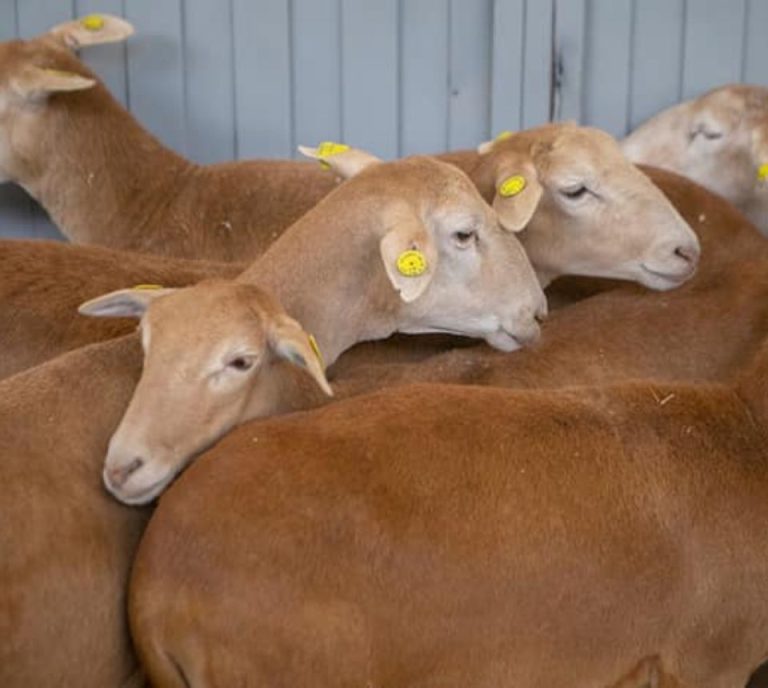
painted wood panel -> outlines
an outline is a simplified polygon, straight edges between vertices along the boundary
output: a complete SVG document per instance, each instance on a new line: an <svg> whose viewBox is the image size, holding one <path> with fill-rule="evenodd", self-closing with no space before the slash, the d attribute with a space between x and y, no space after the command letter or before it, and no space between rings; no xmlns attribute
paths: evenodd
<svg viewBox="0 0 768 688"><path fill-rule="evenodd" d="M643 2L633 2L632 67L629 100L629 116L628 129L633 129L661 109L670 106L679 100L682 89L683 46L685 7L684 0L643 0Z"/></svg>
<svg viewBox="0 0 768 688"><path fill-rule="evenodd" d="M627 126L628 116L632 54L632 0L591 0L587 5L586 21L589 31L589 40L585 41L582 116L585 121L604 129L616 136L622 136ZM610 84L611 88L605 88L605 84Z"/></svg>
<svg viewBox="0 0 768 688"><path fill-rule="evenodd" d="M493 3L489 0L475 0L470 3L460 0L451 0L449 19L449 81L448 148L455 149L474 147L491 136L491 105L490 100L491 84L492 27Z"/></svg>
<svg viewBox="0 0 768 688"><path fill-rule="evenodd" d="M448 103L449 33L448 28L449 0L409 0L402 5L400 30L403 68L400 81L401 154L428 153L447 149L449 145L448 130Z"/></svg>
<svg viewBox="0 0 768 688"><path fill-rule="evenodd" d="M555 117L599 125L619 136L665 106L725 81L740 80L768 84L767 2L763 0L411 0L0 0L0 40L37 35L56 23L93 12L121 13L136 25L136 34L124 45L106 45L84 50L81 57L103 78L115 97L164 143L201 163L248 157L292 157L298 143L315 144L322 140L344 140L385 157L473 146L501 130L533 126ZM43 213L18 188L0 186L0 236L54 234Z"/></svg>
<svg viewBox="0 0 768 688"><path fill-rule="evenodd" d="M681 97L688 98L699 95L713 86L740 80L741 75L746 5L745 0L697 0L686 4L684 47L684 62Z"/></svg>
<svg viewBox="0 0 768 688"><path fill-rule="evenodd" d="M399 151L399 101L398 80L400 71L399 56L398 12L400 3L396 0L341 0L341 21L342 81L341 92L342 102L341 125L342 138L351 145L367 149L383 158L395 158Z"/></svg>

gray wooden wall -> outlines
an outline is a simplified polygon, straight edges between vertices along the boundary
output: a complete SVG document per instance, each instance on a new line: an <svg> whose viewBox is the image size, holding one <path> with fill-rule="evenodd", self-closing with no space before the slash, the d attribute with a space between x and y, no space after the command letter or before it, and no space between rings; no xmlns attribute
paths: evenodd
<svg viewBox="0 0 768 688"><path fill-rule="evenodd" d="M334 138L368 149L384 157L473 146L501 130L536 125L553 117L593 123L619 136L658 109L722 83L741 80L768 84L768 40L768 0L0 0L0 40L37 35L56 23L91 12L109 12L127 17L138 31L125 45L99 46L83 52L83 56L133 114L168 145L203 163L245 157L289 157L299 144ZM0 187L0 236L45 236L53 233L43 214L17 188Z"/></svg>

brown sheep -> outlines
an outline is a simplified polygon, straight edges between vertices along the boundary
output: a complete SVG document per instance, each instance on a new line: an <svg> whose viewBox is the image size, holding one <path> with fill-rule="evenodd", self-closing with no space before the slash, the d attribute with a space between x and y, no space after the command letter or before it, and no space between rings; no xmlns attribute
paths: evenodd
<svg viewBox="0 0 768 688"><path fill-rule="evenodd" d="M86 31L79 20L63 24L35 39L0 43L0 181L18 182L43 205L62 232L73 241L185 257L238 262L260 255L277 236L337 185L334 176L309 163L271 160L229 162L211 165L197 165L163 146L116 101L98 78L71 51L76 48L126 38L134 30L126 21L103 14L101 29Z"/></svg>
<svg viewBox="0 0 768 688"><path fill-rule="evenodd" d="M72 48L126 37L133 30L125 21L102 14L103 27L88 32L79 21L65 23L35 40L0 43L0 181L11 180L22 185L44 206L59 227L72 241L193 258L242 262L260 256L273 240L336 186L335 175L307 163L287 161L244 161L205 166L196 165L159 144L109 93L97 77L70 52ZM521 232L521 238L544 284L565 271L630 279L658 289L674 287L690 275L698 258L698 246L694 237L653 186L624 157L616 141L602 131L560 123L526 131L481 148L483 152L467 151L441 156L465 170L509 229ZM315 157L325 157L323 151L304 149ZM622 263L628 252L639 259Z"/></svg>
<svg viewBox="0 0 768 688"><path fill-rule="evenodd" d="M12 688L76 684L84 688L119 685L135 665L124 626L121 595L135 543L148 511L110 503L99 476L108 442L133 391L141 370L141 354L136 337L106 342L67 355L0 384L0 434L1 476L8 487L0 498L0 526L5 547L20 558L6 557L0 564L0 592L6 591L10 597L0 596L0 609L14 609L14 615L0 614L3 619L29 619L19 630L24 639L14 635L12 626L1 628L0 684ZM689 219L704 211L709 219L701 225L724 252L733 250L733 257L756 250L759 243L749 242L755 231L723 202L674 175L665 175L664 189ZM703 263L699 276L707 273L713 257L705 238ZM658 310L648 312L647 330L653 332ZM88 585L84 587L78 567L89 566ZM70 572L55 576L56 590L45 583L53 572ZM729 339L709 340L709 346L727 347ZM669 352L661 349L657 369L663 373L663 361ZM24 581L34 574L41 584L27 587ZM687 341L670 341L679 351L686 351ZM88 542L75 552L66 542ZM34 550L28 549L31 532L37 533ZM719 370L702 369L701 374L718 376ZM93 604L93 599L110 600L102 606ZM732 241L718 241L732 231ZM59 523L55 531L44 524Z"/></svg>
<svg viewBox="0 0 768 688"><path fill-rule="evenodd" d="M89 322L74 313L79 304L101 293L143 282L182 287L206 276L232 276L237 270L224 264L187 263L178 259L165 264L156 257L110 251L102 248L65 246L35 242L0 242L0 347L5 354L0 362L0 378L70 349L132 330L132 322L108 323ZM542 153L540 182L546 188L527 228L519 234L524 242L535 236L530 257L542 283L561 273L609 274L621 266L632 265L655 245L665 244L663 227L673 225L677 212L657 190L647 196L639 184L642 206L621 210L618 231L613 224L615 213L601 214L590 211L589 204L569 214L558 205L556 179L550 177L553 162ZM612 160L611 146L585 129L563 129L551 144L581 151L581 164L590 159L597 169L599 160ZM716 222L701 224L695 202L685 217L689 224L705 231L702 241L708 241L708 234L715 233L714 248L704 257L703 270L734 243L719 233L733 233ZM503 150L486 154L478 177L494 179L495 169L505 170L513 158L524 153L507 141ZM618 195L639 189L633 176L610 178ZM544 128L537 136L522 136L516 143L524 148L553 135L556 130ZM676 189L674 177L649 170L652 180L657 178L662 189ZM571 301L579 291L572 286L566 290L556 284L558 302ZM606 256L603 247L610 244L612 251L621 244L610 237L618 232L627 243L614 257ZM634 243L641 225L651 228L639 243ZM635 230L624 230L631 216ZM484 191L493 198L493 183ZM336 216L343 212L338 205L333 210ZM661 216L660 229L653 222ZM575 164L569 157L565 165ZM585 260L585 251L593 257Z"/></svg>
<svg viewBox="0 0 768 688"><path fill-rule="evenodd" d="M752 671L768 657L768 562L764 524L768 516L768 409L765 402L768 348L739 386L644 382L546 392L431 385L395 388L321 409L244 425L203 456L163 497L151 520L136 557L128 605L138 653L155 688L252 685L375 686L577 686L654 685L681 688L744 687ZM633 669L649 657L659 670L640 676Z"/></svg>

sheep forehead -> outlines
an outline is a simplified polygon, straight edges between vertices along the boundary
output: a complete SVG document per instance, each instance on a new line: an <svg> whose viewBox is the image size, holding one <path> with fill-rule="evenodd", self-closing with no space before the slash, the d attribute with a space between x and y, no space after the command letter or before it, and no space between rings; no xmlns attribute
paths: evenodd
<svg viewBox="0 0 768 688"><path fill-rule="evenodd" d="M383 186L390 189L400 197L416 201L432 199L440 201L457 194L474 196L475 188L465 174L454 166L427 156L412 156L407 158L382 165L376 166L371 170L370 178Z"/></svg>
<svg viewBox="0 0 768 688"><path fill-rule="evenodd" d="M250 285L218 283L204 283L178 291L151 304L145 316L146 326L151 328L153 342L163 342L164 346L188 347L195 344L199 346L224 339L239 338L257 344L264 341L266 322L278 315L278 310L269 297Z"/></svg>
<svg viewBox="0 0 768 688"><path fill-rule="evenodd" d="M633 166L623 154L615 140L606 133L583 129L560 136L555 144L537 160L537 169L544 179L556 179L563 182L571 181L607 180L617 175L630 174L634 177L641 178Z"/></svg>

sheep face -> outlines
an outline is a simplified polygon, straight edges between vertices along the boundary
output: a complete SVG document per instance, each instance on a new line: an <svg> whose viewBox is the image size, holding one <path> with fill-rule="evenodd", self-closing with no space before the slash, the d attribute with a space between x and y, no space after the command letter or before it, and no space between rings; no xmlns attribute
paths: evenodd
<svg viewBox="0 0 768 688"><path fill-rule="evenodd" d="M764 231L768 231L768 103L768 89L752 86L734 85L716 89L696 99L682 103L660 113L631 133L622 143L623 150L631 160L665 168L687 176L730 201L748 214Z"/></svg>
<svg viewBox="0 0 768 688"><path fill-rule="evenodd" d="M185 289L133 289L118 291L90 302L81 309L93 315L141 317L140 328L145 356L144 371L124 416L109 445L103 475L105 485L119 500L131 504L146 503L158 495L193 456L210 445L241 421L280 410L281 386L294 380L284 368L292 368L309 383L312 379L327 395L331 393L316 346L295 320L291 319L273 299L253 285L213 280Z"/></svg>
<svg viewBox="0 0 768 688"><path fill-rule="evenodd" d="M452 165L417 156L368 173L365 183L385 190L381 197L386 232L380 240L380 255L390 284L400 297L397 307L397 331L411 334L445 332L481 338L496 348L509 352L536 339L539 333L538 321L546 315L546 301L523 247L513 233L502 228L495 213L485 202L467 176ZM415 274L404 271L401 262L414 250L424 257L423 271Z"/></svg>
<svg viewBox="0 0 768 688"><path fill-rule="evenodd" d="M700 251L698 239L673 206L645 175L626 159L616 141L606 133L595 129L560 124L537 128L511 136L481 148L493 177L496 190L494 205L502 222L520 231L520 238L544 285L562 273L632 280L654 289L669 289L687 280L695 271ZM522 190L517 191L514 183L517 178L524 180Z"/></svg>

